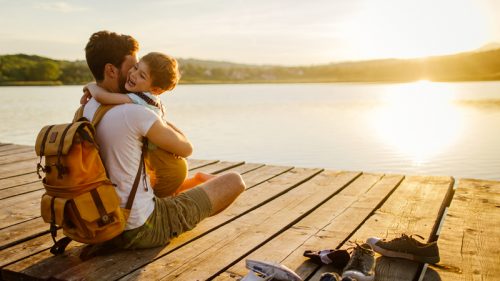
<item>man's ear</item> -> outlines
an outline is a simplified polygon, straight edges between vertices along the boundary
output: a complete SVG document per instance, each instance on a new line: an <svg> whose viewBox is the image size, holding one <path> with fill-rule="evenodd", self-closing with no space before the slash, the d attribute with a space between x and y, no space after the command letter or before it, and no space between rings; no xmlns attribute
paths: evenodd
<svg viewBox="0 0 500 281"><path fill-rule="evenodd" d="M106 64L105 65L105 69L104 73L106 78L106 76L112 79L116 79L119 75L119 70L113 64L109 63L108 63Z"/></svg>

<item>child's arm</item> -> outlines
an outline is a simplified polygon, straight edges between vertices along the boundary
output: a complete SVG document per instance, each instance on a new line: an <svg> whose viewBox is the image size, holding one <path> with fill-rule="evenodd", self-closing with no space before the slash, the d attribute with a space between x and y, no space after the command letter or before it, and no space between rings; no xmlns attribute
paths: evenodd
<svg viewBox="0 0 500 281"><path fill-rule="evenodd" d="M86 88L90 93L95 100L102 104L117 104L132 103L131 99L125 94L117 93L112 93L98 86L96 83L92 82L92 83L87 84Z"/></svg>

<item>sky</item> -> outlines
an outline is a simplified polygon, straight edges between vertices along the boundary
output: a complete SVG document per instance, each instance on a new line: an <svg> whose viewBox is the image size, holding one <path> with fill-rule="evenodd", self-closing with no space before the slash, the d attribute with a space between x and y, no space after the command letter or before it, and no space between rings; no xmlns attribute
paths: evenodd
<svg viewBox="0 0 500 281"><path fill-rule="evenodd" d="M252 64L297 65L325 64L333 62L385 58L409 58L448 54L473 50L492 42L500 43L500 0L311 0L307 1L289 0L175 0L167 1L151 0L147 1L77 0L46 1L40 0L0 0L0 54L26 53L68 60L84 59L84 46L92 33L101 30L108 30L131 35L140 42L140 55L153 51L160 51L177 57L227 61Z"/></svg>

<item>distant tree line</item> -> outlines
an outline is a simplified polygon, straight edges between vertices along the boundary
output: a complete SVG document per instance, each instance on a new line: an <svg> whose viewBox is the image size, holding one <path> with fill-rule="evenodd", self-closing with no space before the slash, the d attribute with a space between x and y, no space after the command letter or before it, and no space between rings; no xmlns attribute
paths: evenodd
<svg viewBox="0 0 500 281"><path fill-rule="evenodd" d="M272 83L305 82L392 82L413 81L423 79L439 81L496 80L500 80L500 49L486 51L465 53L447 56L442 56L419 59L390 59L326 64L322 65L293 67L248 65L214 61L206 61L191 59L178 59L182 76L181 83ZM85 61L72 61L58 60L32 55L18 54L0 56L0 85L51 84L83 84L93 80Z"/></svg>
<svg viewBox="0 0 500 281"><path fill-rule="evenodd" d="M500 49L480 52L472 52L446 56L440 56L418 59L389 59L335 63L322 65L289 67L244 65L231 64L223 65L219 62L216 66L212 67L205 62L202 66L195 60L181 61L182 71L184 82L244 82L404 82L425 79L433 81L461 81L484 80L500 80Z"/></svg>
<svg viewBox="0 0 500 281"><path fill-rule="evenodd" d="M24 84L21 82L39 82L49 84L81 84L87 81L93 80L92 76L85 62L83 61L74 61L56 60L34 55L17 54L15 55L8 55L0 56L0 85L19 84Z"/></svg>

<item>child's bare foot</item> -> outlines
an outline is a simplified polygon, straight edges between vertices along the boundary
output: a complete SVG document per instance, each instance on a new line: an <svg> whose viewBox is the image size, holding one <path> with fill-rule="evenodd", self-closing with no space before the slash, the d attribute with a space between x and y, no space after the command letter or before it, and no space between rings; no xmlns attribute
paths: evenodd
<svg viewBox="0 0 500 281"><path fill-rule="evenodd" d="M185 179L184 181L179 188L175 193L176 194L186 191L199 185L216 177L218 176L216 175L206 173L198 172L193 177Z"/></svg>
<svg viewBox="0 0 500 281"><path fill-rule="evenodd" d="M205 182L214 178L218 176L217 175L211 174L200 172L196 173L193 177L202 182Z"/></svg>

